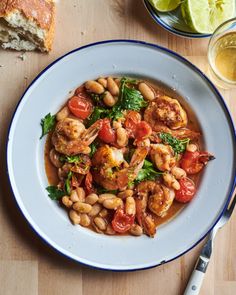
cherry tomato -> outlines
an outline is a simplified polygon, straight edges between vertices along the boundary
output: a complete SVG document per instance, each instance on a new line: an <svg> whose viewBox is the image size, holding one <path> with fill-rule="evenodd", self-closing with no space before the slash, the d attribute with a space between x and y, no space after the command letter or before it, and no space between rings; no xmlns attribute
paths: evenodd
<svg viewBox="0 0 236 295"><path fill-rule="evenodd" d="M186 172L186 173L191 175L194 174L199 173L208 162L210 160L214 159L214 156L207 152L201 152L197 151L193 152L186 151L183 156L180 163L181 168L183 168Z"/></svg>
<svg viewBox="0 0 236 295"><path fill-rule="evenodd" d="M139 113L135 111L129 111L127 115L126 114L126 119L124 125L130 137L135 137L136 127L139 122L140 124L141 118L141 117Z"/></svg>
<svg viewBox="0 0 236 295"><path fill-rule="evenodd" d="M142 140L146 138L151 135L152 131L152 129L148 123L144 121L142 121L136 125L136 129L135 136L137 140Z"/></svg>
<svg viewBox="0 0 236 295"><path fill-rule="evenodd" d="M103 141L107 143L114 143L116 139L115 133L111 126L110 120L106 118L102 120L102 126L98 134L98 137Z"/></svg>
<svg viewBox="0 0 236 295"><path fill-rule="evenodd" d="M195 184L194 183L191 179L187 178L182 178L179 180L180 188L180 189L175 191L175 199L179 202L183 203L187 203L187 202L191 201L194 196L196 192Z"/></svg>
<svg viewBox="0 0 236 295"><path fill-rule="evenodd" d="M93 107L93 106L90 100L85 97L81 95L77 96L73 96L68 102L68 106L71 112L77 117L81 119L85 119L92 113Z"/></svg>
<svg viewBox="0 0 236 295"><path fill-rule="evenodd" d="M120 208L116 210L114 217L112 221L112 226L115 231L119 233L124 233L128 231L134 223L134 215L129 215L125 214L123 209L121 208Z"/></svg>

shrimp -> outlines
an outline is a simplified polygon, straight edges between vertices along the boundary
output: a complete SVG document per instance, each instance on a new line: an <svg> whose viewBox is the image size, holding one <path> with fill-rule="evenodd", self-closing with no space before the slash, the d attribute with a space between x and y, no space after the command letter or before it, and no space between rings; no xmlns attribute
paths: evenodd
<svg viewBox="0 0 236 295"><path fill-rule="evenodd" d="M158 169L162 171L168 171L175 166L176 162L176 158L173 150L171 146L162 144L152 144L151 146L150 155L151 159L155 164Z"/></svg>
<svg viewBox="0 0 236 295"><path fill-rule="evenodd" d="M164 217L171 206L173 202L175 195L174 190L168 188L164 185L154 181L144 181L139 184L136 189L137 191L137 196L139 200L142 200L142 212L146 211L147 206L150 211L151 211L156 215L160 217Z"/></svg>
<svg viewBox="0 0 236 295"><path fill-rule="evenodd" d="M123 156L123 149L119 149L105 145L97 150L92 160L93 166L93 172L94 180L100 185L109 190L115 190L117 189L122 190L126 188L129 182L131 182L136 178L138 173L143 166L144 160L148 153L148 148L144 147L137 148L132 156L130 164L126 162Z"/></svg>
<svg viewBox="0 0 236 295"><path fill-rule="evenodd" d="M164 128L166 127L174 130L177 129L186 127L188 119L185 111L177 100L169 97L167 96L161 96L153 101L149 103L149 104L145 111L144 116L144 120L150 125L153 130L158 132L160 127Z"/></svg>
<svg viewBox="0 0 236 295"><path fill-rule="evenodd" d="M101 127L101 122L99 121L96 122L87 129L85 129L85 126L78 120L70 118L66 118L58 122L52 135L52 143L54 146L56 151L69 156L74 155L81 153L88 154L90 151L89 145L92 143L97 136Z"/></svg>
<svg viewBox="0 0 236 295"><path fill-rule="evenodd" d="M153 213L159 217L164 217L172 204L175 196L174 190L170 189L163 185L157 182L153 181L142 181L136 188L136 217L139 225L143 227L145 233L153 238L156 232L156 227L155 222L152 216L146 212L147 208Z"/></svg>

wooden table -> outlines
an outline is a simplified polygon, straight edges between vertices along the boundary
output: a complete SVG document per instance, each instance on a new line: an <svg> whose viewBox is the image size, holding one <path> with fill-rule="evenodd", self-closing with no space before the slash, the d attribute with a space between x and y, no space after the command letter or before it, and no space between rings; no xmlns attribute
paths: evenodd
<svg viewBox="0 0 236 295"><path fill-rule="evenodd" d="M116 295L154 295L175 295L182 294L200 249L200 245L182 257L168 264L150 270L128 273L116 273L93 270L79 265L60 256L42 242L30 228L19 212L13 200L6 174L5 160L6 154L5 146L7 131L12 114L20 97L25 89L36 75L48 64L64 53L82 45L100 40L125 38L143 40L161 45L169 48L184 56L206 72L207 68L206 55L208 40L192 40L180 38L168 33L154 23L146 11L141 0L69 0L58 3L57 16L56 37L53 51L48 55L36 53L27 53L24 61L19 58L20 53L0 50L0 104L0 126L1 151L0 155L1 171L0 234L0 295L62 295L92 295L96 294L103 295L111 294ZM236 216L234 215L231 220L217 236L213 255L202 290L200 295L231 295L236 293ZM236 118L236 91L231 90L222 92L235 120Z"/></svg>

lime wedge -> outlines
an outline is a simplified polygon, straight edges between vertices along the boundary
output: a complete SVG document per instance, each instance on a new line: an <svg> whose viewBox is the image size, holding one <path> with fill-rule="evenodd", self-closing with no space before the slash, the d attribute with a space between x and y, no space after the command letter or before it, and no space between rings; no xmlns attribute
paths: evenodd
<svg viewBox="0 0 236 295"><path fill-rule="evenodd" d="M235 0L185 0L181 5L181 9L183 18L187 25L195 31L199 33L211 33L222 23L228 19L232 18L235 14Z"/></svg>
<svg viewBox="0 0 236 295"><path fill-rule="evenodd" d="M161 12L168 12L173 10L177 8L181 2L181 0L149 0L149 1L154 8Z"/></svg>

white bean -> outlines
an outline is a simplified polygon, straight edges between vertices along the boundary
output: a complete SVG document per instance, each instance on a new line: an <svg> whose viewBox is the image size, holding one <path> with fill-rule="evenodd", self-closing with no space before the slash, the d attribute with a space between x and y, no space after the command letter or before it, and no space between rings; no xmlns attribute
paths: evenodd
<svg viewBox="0 0 236 295"><path fill-rule="evenodd" d="M119 198L116 198L112 199L108 199L103 202L103 206L108 209L116 210L119 207L123 205L123 201Z"/></svg>
<svg viewBox="0 0 236 295"><path fill-rule="evenodd" d="M198 149L197 145L193 144L188 144L186 148L186 150L190 152L194 152L198 150Z"/></svg>
<svg viewBox="0 0 236 295"><path fill-rule="evenodd" d="M57 122L58 121L62 120L68 117L70 113L69 108L66 106L62 108L56 115Z"/></svg>
<svg viewBox="0 0 236 295"><path fill-rule="evenodd" d="M88 213L92 210L92 206L88 204L80 202L77 202L73 204L73 209L79 212L80 213Z"/></svg>
<svg viewBox="0 0 236 295"><path fill-rule="evenodd" d="M119 88L115 81L112 79L114 78L108 77L107 82L107 87L110 92L113 96L118 96L119 94Z"/></svg>
<svg viewBox="0 0 236 295"><path fill-rule="evenodd" d="M76 190L72 190L70 197L70 198L72 202L76 202L81 201L79 198L77 193Z"/></svg>
<svg viewBox="0 0 236 295"><path fill-rule="evenodd" d="M105 193L100 195L99 196L98 202L101 203L105 202L104 201L108 199L112 199L116 198L116 195L109 193Z"/></svg>
<svg viewBox="0 0 236 295"><path fill-rule="evenodd" d="M85 202L91 205L94 205L98 200L98 195L94 193L89 194L85 199Z"/></svg>
<svg viewBox="0 0 236 295"><path fill-rule="evenodd" d="M180 179L184 177L186 177L186 172L181 168L177 167L173 167L171 171L171 172L176 179Z"/></svg>
<svg viewBox="0 0 236 295"><path fill-rule="evenodd" d="M69 216L73 224L79 224L80 222L80 216L78 215L76 211L72 210L69 211Z"/></svg>
<svg viewBox="0 0 236 295"><path fill-rule="evenodd" d="M108 215L108 210L104 208L100 211L99 216L100 216L104 218L105 217Z"/></svg>
<svg viewBox="0 0 236 295"><path fill-rule="evenodd" d="M130 230L130 232L132 235L139 236L143 234L143 230L142 227L136 224L133 224Z"/></svg>
<svg viewBox="0 0 236 295"><path fill-rule="evenodd" d="M109 235L114 235L116 233L110 224L108 224L106 229L105 233Z"/></svg>
<svg viewBox="0 0 236 295"><path fill-rule="evenodd" d="M94 217L94 222L97 227L101 230L103 231L105 230L107 225L106 224L105 220L101 217L96 217L95 219Z"/></svg>
<svg viewBox="0 0 236 295"><path fill-rule="evenodd" d="M132 197L133 195L133 190L129 189L123 191L119 193L118 192L118 197L122 199L126 199L128 197Z"/></svg>
<svg viewBox="0 0 236 295"><path fill-rule="evenodd" d="M79 215L80 217L80 225L85 226L83 227L88 227L91 223L91 221L88 215L84 213L83 213Z"/></svg>
<svg viewBox="0 0 236 295"><path fill-rule="evenodd" d="M155 99L155 94L154 92L146 83L142 82L140 84L139 82L138 88L141 93L143 96L145 100L151 101Z"/></svg>
<svg viewBox="0 0 236 295"><path fill-rule="evenodd" d="M163 174L163 179L165 183L167 186L176 190L179 190L180 189L180 185L179 183L172 174L166 173Z"/></svg>
<svg viewBox="0 0 236 295"><path fill-rule="evenodd" d="M91 92L97 94L102 94L104 91L104 87L99 83L95 81L89 80L91 81L87 81L85 84L86 89Z"/></svg>
<svg viewBox="0 0 236 295"><path fill-rule="evenodd" d="M77 189L76 187L76 192L80 201L80 202L84 202L85 200L85 192L83 188L82 187L78 187Z"/></svg>
<svg viewBox="0 0 236 295"><path fill-rule="evenodd" d="M107 79L103 78L99 78L98 81L104 88L107 88Z"/></svg>
<svg viewBox="0 0 236 295"><path fill-rule="evenodd" d="M113 96L112 95L109 91L106 91L103 97L103 102L104 102L106 106L111 107L113 107L116 103L118 100L118 98Z"/></svg>
<svg viewBox="0 0 236 295"><path fill-rule="evenodd" d="M126 199L125 210L126 214L131 215L135 215L136 213L136 204L134 199L131 195L131 197L127 197Z"/></svg>
<svg viewBox="0 0 236 295"><path fill-rule="evenodd" d="M92 206L92 210L88 213L90 214L88 215L93 217L99 214L99 213L102 209L102 205L97 203L96 203Z"/></svg>
<svg viewBox="0 0 236 295"><path fill-rule="evenodd" d="M70 208L73 204L73 202L71 201L69 196L63 196L61 200L64 206L67 206L65 207Z"/></svg>

